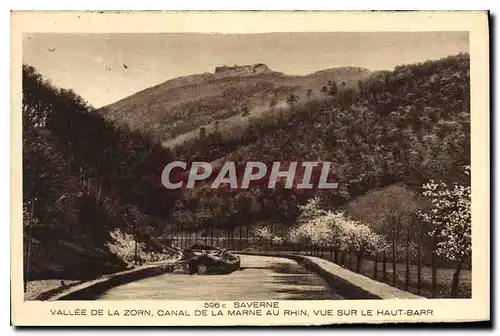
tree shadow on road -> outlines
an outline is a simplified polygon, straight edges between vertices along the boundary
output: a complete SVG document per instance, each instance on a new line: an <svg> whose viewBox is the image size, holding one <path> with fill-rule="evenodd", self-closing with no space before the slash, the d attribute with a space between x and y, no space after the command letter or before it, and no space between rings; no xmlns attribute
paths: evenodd
<svg viewBox="0 0 500 336"><path fill-rule="evenodd" d="M274 263L269 268L274 270L273 281L268 282L276 285L275 293L287 294L289 300L324 300L328 299L332 300L337 299L343 299L339 294L334 292L322 278L316 274L309 271L297 264L293 263Z"/></svg>
<svg viewBox="0 0 500 336"><path fill-rule="evenodd" d="M291 289L279 289L275 291L278 293L287 294L289 297L285 300L340 300L345 299L339 295L327 290L304 290L303 288L299 289L289 288Z"/></svg>

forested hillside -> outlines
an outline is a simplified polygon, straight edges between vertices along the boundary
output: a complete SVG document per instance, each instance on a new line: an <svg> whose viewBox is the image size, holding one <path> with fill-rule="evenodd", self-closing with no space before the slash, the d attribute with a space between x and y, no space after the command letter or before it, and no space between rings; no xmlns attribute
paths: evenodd
<svg viewBox="0 0 500 336"><path fill-rule="evenodd" d="M198 138L174 149L174 157L186 160L225 161L235 161L243 164L247 161L326 161L333 162L331 173L340 185L340 190L323 192L331 207L338 207L370 190L401 182L415 191L420 191L421 185L429 180L460 181L469 180L463 173L463 167L470 164L469 54L460 55L426 63L398 67L392 72L387 71L375 73L365 81L359 81L356 89L344 88L334 94L300 104L289 103L290 107L271 110L263 116L256 117L244 128L235 128L233 133L214 132L207 134L201 132ZM225 221L232 222L252 221L268 218L283 220L295 218L297 206L310 196L301 191L280 189L272 191L261 189L230 192L226 195L198 189L187 192L185 197L188 201L177 203L179 212L192 212L192 216L178 215L181 220L192 220L200 226L203 221L221 223ZM195 202L189 201L193 199L203 200L207 195L214 200ZM211 207L212 202L223 208ZM191 210L187 204L195 204Z"/></svg>
<svg viewBox="0 0 500 336"><path fill-rule="evenodd" d="M366 69L349 67L325 70L306 76L289 76L273 71L263 65L267 70L254 73L233 73L225 71L180 77L144 90L105 107L99 109L99 113L109 119L125 125L134 130L138 130L148 134L155 140L168 142L179 136L202 127L207 129L214 128L217 123L229 122L228 118L233 118L236 124L241 122L246 116L259 113L267 109L270 101L274 100L276 105L286 105L286 100L291 93L304 101L315 96L321 96L320 90L330 80L335 80L341 85L349 87L355 87L357 80L366 78L370 72Z"/></svg>
<svg viewBox="0 0 500 336"><path fill-rule="evenodd" d="M155 170L161 172L161 166L168 162L170 157L167 151L144 135L114 126L97 114L93 108L72 91L55 88L30 66L24 65L23 70L23 197L25 245L25 262L30 255L30 278L40 278L65 276L72 278L92 277L107 272L123 269L131 256L113 254L109 249L116 249L128 242L112 240L111 233L120 238L136 234L145 245L143 249L159 248L149 241L151 231L161 226L157 223L169 216L169 204L173 204L173 196L155 184Z"/></svg>

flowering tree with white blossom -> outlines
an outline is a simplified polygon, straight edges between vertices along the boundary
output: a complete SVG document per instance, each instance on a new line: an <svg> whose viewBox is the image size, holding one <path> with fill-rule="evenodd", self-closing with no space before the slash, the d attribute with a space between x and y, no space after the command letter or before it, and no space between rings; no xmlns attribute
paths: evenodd
<svg viewBox="0 0 500 336"><path fill-rule="evenodd" d="M457 262L451 289L451 296L454 297L457 295L460 273L463 262L471 257L471 192L470 185L461 185L455 182L451 188L446 183L431 181L423 186L423 195L431 198L431 209L427 212L420 214L421 219L432 226L429 234L436 239L436 254L446 257ZM470 175L470 165L465 168L465 174Z"/></svg>
<svg viewBox="0 0 500 336"><path fill-rule="evenodd" d="M283 238L276 235L273 231L269 226L263 226L256 228L254 232L254 235L257 240L257 244L261 247L267 248L270 243L274 246L279 246L283 244L284 242Z"/></svg>
<svg viewBox="0 0 500 336"><path fill-rule="evenodd" d="M268 240L272 239L273 236L271 231L269 227L265 226L261 226L263 227L256 228L254 233L257 238Z"/></svg>
<svg viewBox="0 0 500 336"><path fill-rule="evenodd" d="M327 210L326 212L323 208L322 210L320 199L317 197L315 197L311 199L304 205L299 207L299 212L300 214L298 220L299 223L304 223L309 221L313 219L327 214Z"/></svg>
<svg viewBox="0 0 500 336"><path fill-rule="evenodd" d="M302 211L299 221L299 225L289 232L288 239L293 242L306 242L318 248L336 248L343 252L352 251L356 251L358 255L358 262L357 269L359 270L363 256L378 253L385 246L385 241L381 235L377 234L369 227L342 214L324 210L319 207L319 203L317 199L312 199L309 203L302 207Z"/></svg>
<svg viewBox="0 0 500 336"><path fill-rule="evenodd" d="M360 270L362 260L365 255L377 255L387 244L383 236L376 233L368 226L357 221L349 219L345 219L339 223L340 227L341 239L339 239L341 250L348 251L354 251L357 253L356 272Z"/></svg>

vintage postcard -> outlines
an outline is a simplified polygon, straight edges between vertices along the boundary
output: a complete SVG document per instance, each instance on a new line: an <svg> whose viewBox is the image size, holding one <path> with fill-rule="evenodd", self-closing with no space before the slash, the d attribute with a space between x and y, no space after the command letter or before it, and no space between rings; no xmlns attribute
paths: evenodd
<svg viewBox="0 0 500 336"><path fill-rule="evenodd" d="M12 325L22 326L258 326L490 321L489 35L488 12L67 12L12 12Z"/></svg>

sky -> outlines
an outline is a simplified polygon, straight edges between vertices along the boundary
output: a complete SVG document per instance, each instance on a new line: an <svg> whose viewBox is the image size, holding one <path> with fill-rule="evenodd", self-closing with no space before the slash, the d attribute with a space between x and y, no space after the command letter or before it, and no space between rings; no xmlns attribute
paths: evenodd
<svg viewBox="0 0 500 336"><path fill-rule="evenodd" d="M233 34L161 33L118 33L114 34L48 33L26 34L23 39L23 63L33 66L56 86L72 89L95 107L101 107L119 100L134 93L176 77L208 72L213 73L216 66L264 63L273 70L292 75L304 75L325 69L346 66L364 67L373 70L391 70L397 65L437 59L462 52L469 52L468 32L409 32L343 33L289 33Z"/></svg>

